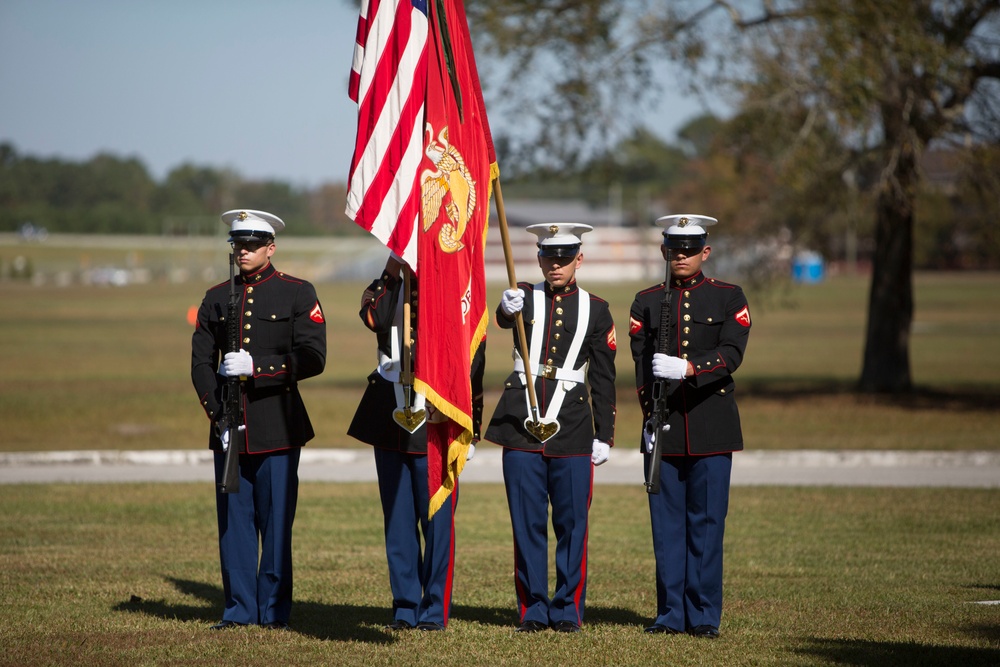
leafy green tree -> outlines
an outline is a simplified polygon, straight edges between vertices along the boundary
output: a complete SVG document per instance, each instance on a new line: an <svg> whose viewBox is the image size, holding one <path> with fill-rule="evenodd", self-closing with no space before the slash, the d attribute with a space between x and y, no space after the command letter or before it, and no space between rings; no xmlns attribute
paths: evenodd
<svg viewBox="0 0 1000 667"><path fill-rule="evenodd" d="M537 199L580 199L594 206L608 206L610 200L617 198L621 207L624 224L628 226L648 225L651 212L663 209L653 203L661 201L665 192L681 178L687 158L681 149L670 145L647 129L640 127L616 145L594 155L576 168L560 169L544 166L515 171L514 177L505 180L505 192L512 198Z"/></svg>
<svg viewBox="0 0 1000 667"><path fill-rule="evenodd" d="M145 232L151 223L149 204L155 190L155 185L142 163L133 158L123 159L103 153L81 164L55 159L44 160L20 156L9 143L0 149L3 155L0 165L0 229L13 230L28 222L56 231L95 233L104 232Z"/></svg>
<svg viewBox="0 0 1000 667"><path fill-rule="evenodd" d="M154 200L154 210L162 215L196 216L201 215L216 215L225 208L232 198L231 189L237 178L232 172L186 163L171 170L157 191Z"/></svg>
<svg viewBox="0 0 1000 667"><path fill-rule="evenodd" d="M634 226L648 224L653 207L652 202L661 198L663 193L680 178L687 158L679 148L671 146L645 128L639 127L630 136L588 162L582 171L583 198L596 204L607 202L608 184L619 192L626 224Z"/></svg>
<svg viewBox="0 0 1000 667"><path fill-rule="evenodd" d="M239 206L276 212L287 224L285 235L299 235L306 233L315 232L309 220L309 203L306 194L286 183L275 181L240 181L234 189L234 200Z"/></svg>
<svg viewBox="0 0 1000 667"><path fill-rule="evenodd" d="M905 392L912 388L909 353L913 306L914 224L922 154L931 143L961 136L995 144L1000 140L1000 0L759 0L736 3L725 0L580 0L498 0L470 5L470 21L487 50L503 59L512 77L499 96L538 121L538 132L520 143L570 165L584 145L628 121L627 109L647 93L658 58L686 62L691 85L735 92L735 108L771 120L760 131L793 129L794 139L775 165L783 176L799 175L791 191L826 193L821 184L846 183L845 174L867 172L866 166L876 165L873 181L875 244L864 357L859 387L866 392ZM823 137L839 137L855 160L850 162ZM818 165L812 186L808 169L790 170L797 165Z"/></svg>

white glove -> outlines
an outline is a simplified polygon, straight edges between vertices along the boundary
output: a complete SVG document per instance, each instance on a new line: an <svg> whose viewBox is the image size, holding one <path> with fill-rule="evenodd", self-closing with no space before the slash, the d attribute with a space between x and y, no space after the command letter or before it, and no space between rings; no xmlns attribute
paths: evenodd
<svg viewBox="0 0 1000 667"><path fill-rule="evenodd" d="M642 434L645 451L647 453L652 453L656 438L656 434L651 432L645 428L643 428Z"/></svg>
<svg viewBox="0 0 1000 667"><path fill-rule="evenodd" d="M224 452L228 450L230 439L230 429L224 429L221 433L220 438L222 445L222 451ZM245 431L245 425L240 424L237 429L240 433L241 432Z"/></svg>
<svg viewBox="0 0 1000 667"><path fill-rule="evenodd" d="M251 355L241 348L238 352L230 352L225 355L222 366L222 374L228 377L241 376L248 377L253 375L253 361Z"/></svg>
<svg viewBox="0 0 1000 667"><path fill-rule="evenodd" d="M654 353L652 363L652 370L654 377L662 379L677 380L683 380L687 371L688 362L683 359L659 353Z"/></svg>
<svg viewBox="0 0 1000 667"><path fill-rule="evenodd" d="M379 366L381 370L387 373L391 371L393 367L394 363L391 357L383 354L379 353Z"/></svg>
<svg viewBox="0 0 1000 667"><path fill-rule="evenodd" d="M471 442L467 454L466 461L472 460L475 454L476 450L476 445Z"/></svg>
<svg viewBox="0 0 1000 667"><path fill-rule="evenodd" d="M523 309L524 297L525 295L523 290L519 288L517 289L509 289L504 291L502 297L500 306L504 314L509 317L519 312Z"/></svg>
<svg viewBox="0 0 1000 667"><path fill-rule="evenodd" d="M642 432L644 445L646 453L652 453L658 434L652 431L644 426ZM670 431L670 425L665 423L662 427L662 432Z"/></svg>
<svg viewBox="0 0 1000 667"><path fill-rule="evenodd" d="M598 466L604 463L609 459L610 453L610 446L605 442L595 439L592 446L592 461L593 465Z"/></svg>

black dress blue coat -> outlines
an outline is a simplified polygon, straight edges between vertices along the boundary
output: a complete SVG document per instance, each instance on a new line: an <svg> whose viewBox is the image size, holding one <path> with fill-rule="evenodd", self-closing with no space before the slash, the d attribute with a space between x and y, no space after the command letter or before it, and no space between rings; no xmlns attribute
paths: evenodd
<svg viewBox="0 0 1000 667"><path fill-rule="evenodd" d="M672 281L672 294L668 354L688 360L694 366L694 374L681 381L670 381L668 399L670 429L662 442L664 455L707 455L738 451L744 448L733 374L742 362L750 331L751 321L746 298L740 286L709 278L700 272L689 279ZM637 293L630 310L630 345L635 367L636 385L645 423L652 409L652 389L655 379L652 375L652 356L657 351L664 286L661 282Z"/></svg>

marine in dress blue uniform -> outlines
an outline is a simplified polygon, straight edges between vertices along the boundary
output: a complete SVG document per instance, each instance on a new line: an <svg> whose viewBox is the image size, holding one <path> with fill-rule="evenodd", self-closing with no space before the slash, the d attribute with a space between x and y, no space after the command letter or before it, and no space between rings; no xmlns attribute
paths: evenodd
<svg viewBox="0 0 1000 667"><path fill-rule="evenodd" d="M347 434L373 446L384 521L384 535L392 599L393 621L386 627L393 630L441 630L447 627L450 612L454 566L454 518L458 500L458 484L432 519L428 519L429 505L426 420L396 422L393 414L410 406L413 415L426 411L424 397L413 392L407 397L407 389L401 381L404 311L404 281L401 277L402 260L391 255L380 278L372 282L363 295L359 314L366 327L376 333L378 344L378 366L368 377L368 385ZM473 444L470 448L469 459L474 453L482 418L485 341L473 359L471 374L473 402ZM410 334L415 354L418 296L418 280L413 276L410 280Z"/></svg>
<svg viewBox="0 0 1000 667"><path fill-rule="evenodd" d="M222 354L227 349L226 328L230 283L226 281L208 290L199 309L192 344L191 377L210 425L208 446L215 451L216 483L221 480L224 456L218 423L221 413L221 389L228 376L248 377L243 384L244 428L231 446L238 447L240 482L238 493L216 493L221 571L225 601L222 619L213 629L256 624L272 628L288 627L292 600L292 530L298 491L297 471L301 447L315 435L298 388L298 382L322 373L326 356L326 323L315 289L309 282L278 272L269 260L275 251L275 235L286 226L276 215L261 211L238 209L222 214L222 222L230 227L230 240L240 272L236 279L241 298L241 351Z"/></svg>
<svg viewBox="0 0 1000 667"><path fill-rule="evenodd" d="M581 289L574 278L582 259L582 234L593 228L573 223L530 225L526 230L538 236L538 261L546 280L536 285L525 283L506 291L495 315L500 328L515 329L516 313L521 311L529 344L530 374L534 381L538 418L530 412L523 360L516 354L514 371L506 378L505 387L484 438L503 447L504 481L512 525L515 556L515 583L521 632L537 632L550 627L559 632L578 632L584 616L587 578L588 517L592 497L594 466L607 461L615 433L615 328L607 302ZM550 502L556 543L556 582L554 594L549 597L547 530L548 510ZM525 423L531 421L559 429L552 435L541 429L531 432ZM514 348L520 348L515 331Z"/></svg>
<svg viewBox="0 0 1000 667"><path fill-rule="evenodd" d="M660 492L648 495L656 569L657 617L646 633L687 633L708 638L717 638L721 621L723 582L723 536L728 509L732 453L744 449L733 375L742 362L751 325L748 303L740 286L706 277L700 268L711 252L705 228L717 222L714 218L697 215L674 215L658 220L667 225L661 250L671 265L671 322L666 355L657 352L664 283L639 291L630 309L630 343L636 371L636 385L645 423L652 410L652 388L658 377L668 380L669 430L660 434L662 450ZM646 466L651 446L643 428Z"/></svg>

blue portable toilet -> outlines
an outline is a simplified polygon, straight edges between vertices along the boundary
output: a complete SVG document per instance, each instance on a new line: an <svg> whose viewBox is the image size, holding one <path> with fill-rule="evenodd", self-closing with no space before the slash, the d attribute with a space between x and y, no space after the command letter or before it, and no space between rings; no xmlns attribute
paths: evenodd
<svg viewBox="0 0 1000 667"><path fill-rule="evenodd" d="M792 266L792 277L794 282L812 284L822 282L824 275L824 265L823 258L817 253L813 251L804 251L795 255Z"/></svg>

